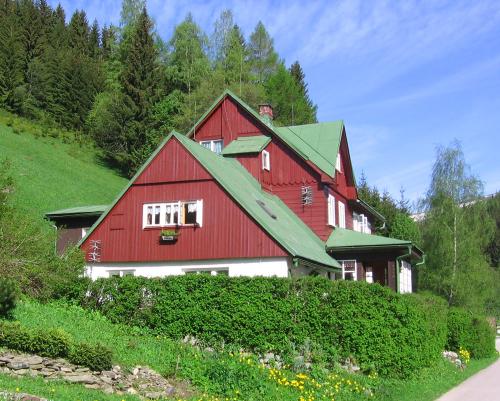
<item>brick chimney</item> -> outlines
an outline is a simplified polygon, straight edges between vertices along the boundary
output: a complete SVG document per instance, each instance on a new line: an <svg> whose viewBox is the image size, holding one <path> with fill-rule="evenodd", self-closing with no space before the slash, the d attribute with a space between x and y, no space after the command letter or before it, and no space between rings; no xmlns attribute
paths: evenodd
<svg viewBox="0 0 500 401"><path fill-rule="evenodd" d="M259 112L260 116L267 118L270 121L274 120L273 119L273 109L271 105L267 103L265 104L260 104L259 107Z"/></svg>

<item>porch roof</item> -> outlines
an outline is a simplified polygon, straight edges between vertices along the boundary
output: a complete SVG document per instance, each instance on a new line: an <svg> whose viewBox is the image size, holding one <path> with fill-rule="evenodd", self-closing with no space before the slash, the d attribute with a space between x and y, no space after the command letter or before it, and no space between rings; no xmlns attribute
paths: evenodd
<svg viewBox="0 0 500 401"><path fill-rule="evenodd" d="M326 242L326 247L328 251L345 251L385 249L402 248L412 247L412 250L417 254L421 256L423 253L419 248L410 241L397 239L376 235L363 233L352 230L336 227Z"/></svg>
<svg viewBox="0 0 500 401"><path fill-rule="evenodd" d="M79 217L100 216L108 207L108 205L93 205L91 206L85 206L69 208L65 209L61 209L54 211L49 212L45 214L45 217L50 220L56 220L61 218L72 217Z"/></svg>

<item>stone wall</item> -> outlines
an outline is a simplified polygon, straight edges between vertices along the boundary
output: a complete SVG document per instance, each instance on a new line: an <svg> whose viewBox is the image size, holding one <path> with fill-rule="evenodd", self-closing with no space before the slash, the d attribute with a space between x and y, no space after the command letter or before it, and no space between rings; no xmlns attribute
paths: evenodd
<svg viewBox="0 0 500 401"><path fill-rule="evenodd" d="M115 365L111 371L94 372L85 367L74 365L63 359L53 359L32 355L16 353L11 351L0 352L0 372L16 376L40 376L48 380L63 380L73 383L79 383L88 388L100 390L106 393L133 394L150 399L157 399L167 397L186 397L194 395L185 383L175 383L175 386L169 381L153 370L147 367L137 366L128 370Z"/></svg>

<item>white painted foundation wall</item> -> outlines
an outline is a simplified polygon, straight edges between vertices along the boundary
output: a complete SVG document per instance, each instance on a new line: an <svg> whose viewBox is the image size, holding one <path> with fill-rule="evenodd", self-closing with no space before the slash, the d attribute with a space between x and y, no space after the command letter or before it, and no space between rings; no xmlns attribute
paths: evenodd
<svg viewBox="0 0 500 401"><path fill-rule="evenodd" d="M114 274L124 274L133 272L134 275L148 277L162 277L174 275L183 275L187 272L200 271L208 271L227 270L230 277L243 276L284 277L288 277L291 266L291 258L287 257L281 258L230 259L224 260L174 261L176 262L143 262L103 263L87 264L86 269L86 275L93 280L100 278L107 278Z"/></svg>

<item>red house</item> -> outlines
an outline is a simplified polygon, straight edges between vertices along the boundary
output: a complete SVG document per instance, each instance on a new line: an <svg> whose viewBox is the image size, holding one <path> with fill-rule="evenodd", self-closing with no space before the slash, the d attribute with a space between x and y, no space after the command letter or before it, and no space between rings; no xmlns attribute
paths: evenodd
<svg viewBox="0 0 500 401"><path fill-rule="evenodd" d="M78 244L86 255L88 275L93 278L131 274L151 277L184 274L217 274L284 277L317 274L334 279L364 280L389 286L398 292L411 292L411 265L422 260L422 252L410 242L372 235L370 227L384 219L372 208L358 198L343 121L286 127L273 126L272 109L269 105L262 105L258 114L230 91L225 91L186 135L173 132L166 138L111 205L99 217ZM71 212L60 211L46 215L60 224L74 223Z"/></svg>

